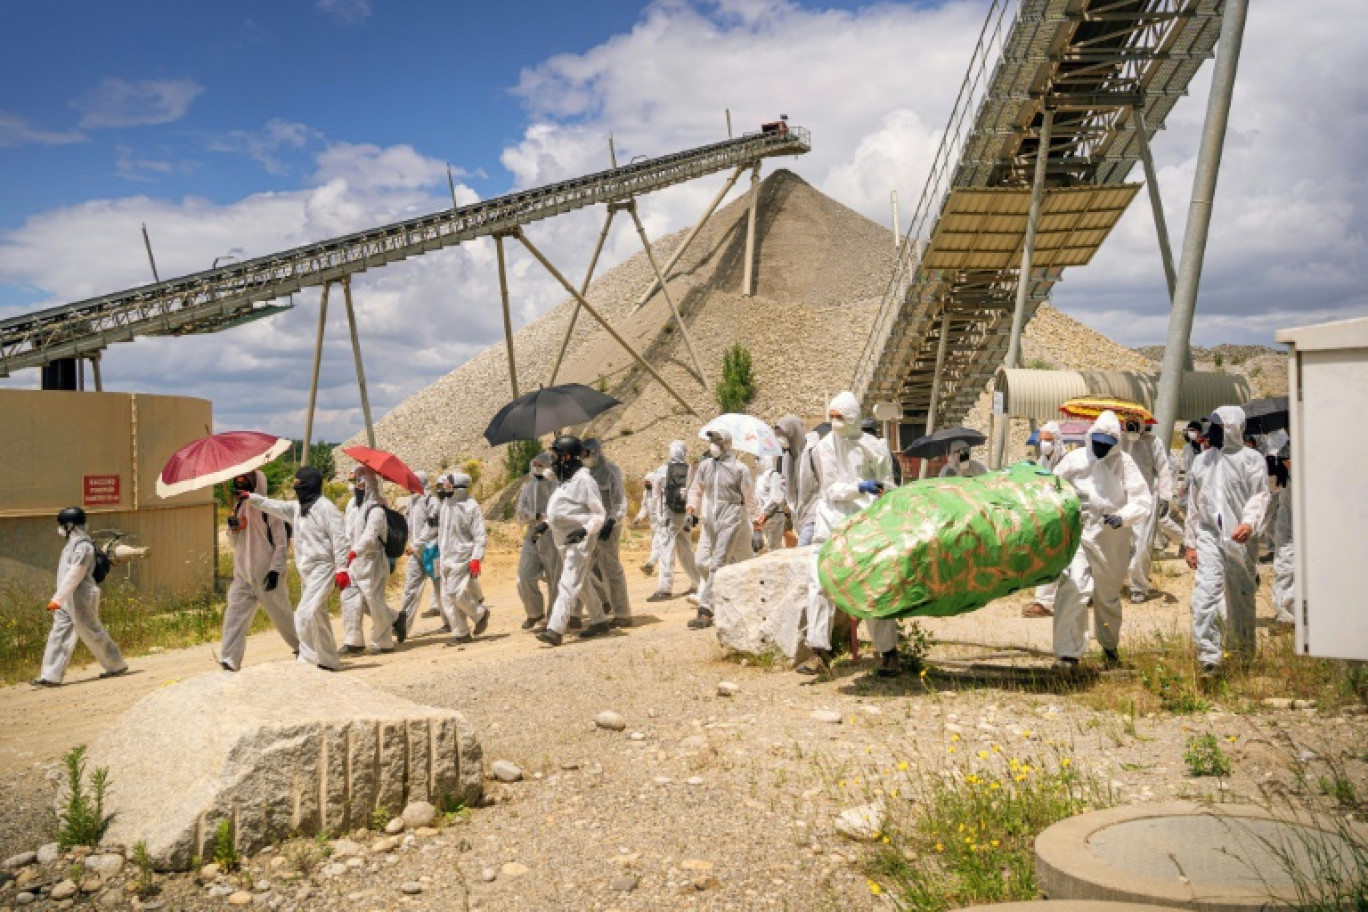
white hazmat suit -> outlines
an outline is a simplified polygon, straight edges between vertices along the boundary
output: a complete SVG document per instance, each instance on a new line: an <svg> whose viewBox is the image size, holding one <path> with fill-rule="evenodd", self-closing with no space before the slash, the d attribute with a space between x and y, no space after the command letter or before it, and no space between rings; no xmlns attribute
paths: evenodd
<svg viewBox="0 0 1368 912"><path fill-rule="evenodd" d="M1272 590L1274 607L1277 621L1288 624L1294 623L1295 592L1294 588L1295 548L1293 537L1293 492L1290 485L1281 489L1276 499L1278 505L1272 526L1274 550L1274 577Z"/></svg>
<svg viewBox="0 0 1368 912"><path fill-rule="evenodd" d="M61 683L79 638L105 670L106 675L122 674L128 667L117 645L99 620L98 611L101 593L93 577L96 547L84 527L74 525L67 534L67 539L60 556L56 576L57 588L49 603L61 606L52 612L52 627L46 644L39 681L54 685Z"/></svg>
<svg viewBox="0 0 1368 912"><path fill-rule="evenodd" d="M1245 542L1234 541L1233 534L1244 525L1255 533L1262 527L1269 502L1266 461L1260 453L1243 445L1244 412L1236 406L1222 406L1213 414L1223 428L1222 446L1205 450L1193 461L1188 480L1189 492L1185 544L1196 559L1192 605L1194 638L1200 663L1209 669L1221 665L1224 647L1252 656L1254 646L1257 534L1250 534ZM1229 642L1223 643L1223 628L1229 628Z"/></svg>
<svg viewBox="0 0 1368 912"><path fill-rule="evenodd" d="M401 610L405 616L405 625L408 630L414 629L423 592L429 578L423 568L421 556L425 547L438 537L439 506L437 500L428 490L428 474L421 470L414 473L424 488L423 493L411 496L406 512L409 534ZM439 596L434 590L433 603L439 601Z"/></svg>
<svg viewBox="0 0 1368 912"><path fill-rule="evenodd" d="M962 441L957 441L950 446L949 457L947 462L939 472L939 477L974 477L988 473L988 467L980 461L971 457L971 449L968 444Z"/></svg>
<svg viewBox="0 0 1368 912"><path fill-rule="evenodd" d="M371 618L370 650L375 651L392 651L394 647L393 625L398 615L388 607L385 592L390 573L389 559L385 553L384 544L388 529L388 523L384 507L388 506L379 477L373 470L363 466L357 469L358 483L364 486L364 499L358 509L358 520L353 527L349 549L354 555L348 568L355 588L361 596L363 612Z"/></svg>
<svg viewBox="0 0 1368 912"><path fill-rule="evenodd" d="M438 539L441 585L440 601L443 616L452 633L451 642L463 641L471 635L471 623L476 635L482 634L489 617L489 609L482 606L472 588L474 580L472 562L482 562L487 544L486 530L480 505L468 495L472 481L469 475L457 473L445 478L454 494L441 500Z"/></svg>
<svg viewBox="0 0 1368 912"><path fill-rule="evenodd" d="M674 474L685 479L679 494L686 502L691 485L688 470L687 445L681 439L670 443L668 461L656 469L657 533L658 586L655 598L659 599L672 595L676 560L683 569L689 581L689 592L697 589L700 579L689 530L686 528L687 512L674 512L669 503L669 477L672 466L684 466L684 471L674 468Z"/></svg>
<svg viewBox="0 0 1368 912"><path fill-rule="evenodd" d="M576 612L583 599L591 626L605 621L603 609L588 579L592 554L592 545L606 518L599 487L588 468L581 466L570 478L562 482L550 499L547 510L547 522L561 556L561 572L556 596L547 630L557 635L564 635L570 616ZM567 535L582 527L587 534L585 539L572 543L566 541Z"/></svg>
<svg viewBox="0 0 1368 912"><path fill-rule="evenodd" d="M1081 503L1082 523L1082 542L1060 582L1054 617L1054 652L1059 659L1076 661L1088 644L1089 634L1087 607L1091 598L1094 617L1093 633L1104 650L1114 654L1119 645L1122 622L1121 589L1126 579L1133 527L1144 521L1153 506L1149 490L1134 461L1120 446L1122 431L1115 413L1104 410L1090 428L1085 445L1067 454L1055 469L1055 474L1073 484ZM1110 436L1118 442L1102 459L1093 450L1094 434Z"/></svg>
<svg viewBox="0 0 1368 912"><path fill-rule="evenodd" d="M285 524L281 519L264 513L245 503L238 510L239 530L229 530L234 550L234 577L227 593L220 650L220 663L232 671L240 669L245 653L247 635L259 604L267 613L277 630L293 651L298 651L299 643L285 579L288 545ZM267 477L259 470L254 470L255 491L267 491ZM275 587L267 590L267 575L274 573Z"/></svg>
<svg viewBox="0 0 1368 912"><path fill-rule="evenodd" d="M601 449L592 449L585 463L599 487L600 495L606 514L605 524L611 519L611 527L605 538L593 540L591 581L607 616L618 621L627 621L632 615L625 573L621 560L621 538L627 511L627 502L621 469L603 456Z"/></svg>
<svg viewBox="0 0 1368 912"><path fill-rule="evenodd" d="M688 510L701 519L701 533L695 561L702 580L698 596L700 618L711 618L716 572L723 566L751 557L749 517L755 513L753 484L749 470L731 450L731 436L724 430L711 431L711 458L703 460L696 471L689 493Z"/></svg>
<svg viewBox="0 0 1368 912"><path fill-rule="evenodd" d="M755 486L756 514L753 520L759 525L768 553L783 549L783 538L787 523L785 512L787 501L784 476L777 470L775 456L766 455L759 458L760 473Z"/></svg>
<svg viewBox="0 0 1368 912"><path fill-rule="evenodd" d="M1132 602L1144 602L1150 595L1151 551L1161 514L1172 501L1174 485L1167 448L1146 426L1133 439L1129 432L1123 442L1123 448L1133 459L1146 483L1154 502L1153 507L1144 521L1133 526L1133 542L1129 573L1129 583Z"/></svg>
<svg viewBox="0 0 1368 912"><path fill-rule="evenodd" d="M1062 437L1062 431L1057 422L1049 421L1039 429L1040 434L1039 453L1037 464L1042 468L1053 472L1066 453ZM1052 614L1060 582L1056 579L1036 587L1034 591L1034 600L1044 611L1035 610L1035 614L1028 616L1041 616ZM1050 435L1051 439L1045 440L1046 433Z"/></svg>
<svg viewBox="0 0 1368 912"><path fill-rule="evenodd" d="M525 526L517 571L517 589L528 621L535 623L546 618L549 601L554 602L560 571L560 557L552 536L543 534L534 540L533 533L538 523L546 519L549 501L558 486L550 470L554 459L547 453L541 453L533 460L532 469L520 492L515 514L516 520ZM547 598L543 597L540 586L543 579L547 586Z"/></svg>

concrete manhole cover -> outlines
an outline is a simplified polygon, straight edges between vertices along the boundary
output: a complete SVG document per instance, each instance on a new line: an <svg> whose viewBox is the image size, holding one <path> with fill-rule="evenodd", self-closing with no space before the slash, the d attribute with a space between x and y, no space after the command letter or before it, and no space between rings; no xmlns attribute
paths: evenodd
<svg viewBox="0 0 1368 912"><path fill-rule="evenodd" d="M1194 908L1206 911L1285 908L1296 896L1296 870L1305 882L1319 883L1318 870L1337 859L1346 873L1354 858L1353 849L1330 821L1306 816L1275 816L1259 808L1229 806L1209 807L1185 802L1125 807L1081 815L1051 826L1036 840L1037 872L1043 892L1055 900L1115 900Z"/></svg>

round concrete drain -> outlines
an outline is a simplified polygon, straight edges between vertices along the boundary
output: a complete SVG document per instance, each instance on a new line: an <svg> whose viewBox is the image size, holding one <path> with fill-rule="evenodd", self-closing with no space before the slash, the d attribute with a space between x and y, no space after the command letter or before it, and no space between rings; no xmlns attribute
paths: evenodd
<svg viewBox="0 0 1368 912"><path fill-rule="evenodd" d="M1055 900L1110 900L1147 903L1215 912L1286 908L1297 899L1296 881L1320 883L1325 864L1338 864L1345 873L1354 862L1354 851L1330 821L1309 816L1276 816L1258 808L1235 806L1212 807L1187 803L1167 803L1119 808L1079 815L1051 826L1036 839L1036 869L1042 891Z"/></svg>

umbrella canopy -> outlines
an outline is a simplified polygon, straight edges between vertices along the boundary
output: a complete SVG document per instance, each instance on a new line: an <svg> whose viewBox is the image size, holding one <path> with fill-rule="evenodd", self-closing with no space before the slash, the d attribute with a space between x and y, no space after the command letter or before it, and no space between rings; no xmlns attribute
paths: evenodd
<svg viewBox="0 0 1368 912"><path fill-rule="evenodd" d="M543 388L512 401L499 410L483 433L485 438L492 446L519 440L532 440L556 430L585 423L597 415L619 404L619 400L581 384L573 383Z"/></svg>
<svg viewBox="0 0 1368 912"><path fill-rule="evenodd" d="M963 442L971 446L982 445L986 440L984 433L963 427L950 427L916 439L901 452L910 458L931 459L948 455L951 445L957 442Z"/></svg>
<svg viewBox="0 0 1368 912"><path fill-rule="evenodd" d="M1267 434L1289 427L1288 397L1270 397L1253 400L1240 406L1246 417L1246 434Z"/></svg>
<svg viewBox="0 0 1368 912"><path fill-rule="evenodd" d="M169 497L204 488L228 480L264 465L290 449L290 441L272 435L248 431L231 431L200 438L182 447L174 453L163 467L155 486L158 497Z"/></svg>
<svg viewBox="0 0 1368 912"><path fill-rule="evenodd" d="M767 455L779 456L782 451L778 438L769 424L753 416L740 413L727 413L714 418L700 429L699 434L700 439L707 440L709 431L721 429L727 431L731 436L733 448L758 456Z"/></svg>
<svg viewBox="0 0 1368 912"><path fill-rule="evenodd" d="M1156 419L1142 404L1129 400L1106 397L1081 397L1064 402L1059 408L1060 412L1069 417L1094 419L1107 410L1114 412L1120 421L1139 420L1147 424L1157 424Z"/></svg>
<svg viewBox="0 0 1368 912"><path fill-rule="evenodd" d="M424 490L422 483L407 465L394 454L361 446L355 446L341 449L344 453L363 465L371 469L384 478L405 488L415 494L422 494Z"/></svg>

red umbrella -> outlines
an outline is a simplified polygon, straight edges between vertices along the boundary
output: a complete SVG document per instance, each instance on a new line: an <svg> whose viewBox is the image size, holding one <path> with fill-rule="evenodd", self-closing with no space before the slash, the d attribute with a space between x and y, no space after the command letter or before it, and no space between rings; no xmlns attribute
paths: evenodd
<svg viewBox="0 0 1368 912"><path fill-rule="evenodd" d="M342 448L342 452L374 471L382 477L405 488L414 494L422 494L424 490L422 483L408 466L392 453L360 446Z"/></svg>
<svg viewBox="0 0 1368 912"><path fill-rule="evenodd" d="M211 486L257 468L275 459L290 448L292 442L275 436L251 431L233 431L216 434L195 440L176 451L165 464L156 483L156 491L159 497L169 497Z"/></svg>

